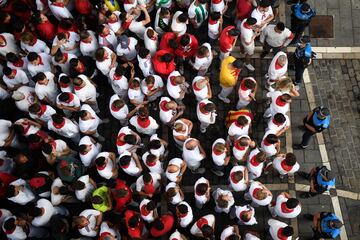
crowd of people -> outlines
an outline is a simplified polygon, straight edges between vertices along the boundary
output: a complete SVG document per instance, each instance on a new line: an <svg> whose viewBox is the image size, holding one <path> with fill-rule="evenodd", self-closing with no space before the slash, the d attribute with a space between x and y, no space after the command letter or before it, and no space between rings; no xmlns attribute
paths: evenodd
<svg viewBox="0 0 360 240"><path fill-rule="evenodd" d="M301 195L304 199L322 193L335 186L335 175L324 166L317 166L309 173L302 172L294 154L282 152L280 139L290 127L289 111L292 98L299 96L303 73L314 57L308 36L302 35L316 12L304 0L292 2L291 27L287 28L278 18L279 1L269 0L175 0L0 0L0 97L1 101L0 138L0 215L1 237L16 240L36 238L41 239L161 239L181 240L190 239L253 240L266 239L265 235L252 231L240 231L238 226L252 226L257 224L256 211L259 207L267 207L272 218L268 220L268 234L275 240L291 240L295 230L285 220L298 217L301 212L300 200L286 192L274 195L258 178L272 171L283 180L296 173L310 181L310 191ZM330 109L321 106L311 111L303 121L303 142L293 147L305 150L313 135L328 128L330 123ZM304 216L313 222L314 236L310 239L337 238L343 223L332 213L322 212ZM262 88L267 91L268 107L262 116L267 125L263 138L257 143L252 137L252 123L256 114L250 106L256 103L256 94ZM210 149L202 148L202 139L211 138L206 132L213 125L225 124L217 120L218 104L232 106L226 126L228 130L221 139L216 137ZM263 45L260 58L273 54L263 86L259 80L242 73L257 71L251 63L255 50L255 43ZM210 172L229 181L226 189L212 187L213 183L202 175ZM198 176L191 195L184 193L182 184L185 173ZM118 132L112 151L102 146L110 142L109 136L100 133L99 124ZM233 224L220 229L216 224L215 214L221 214L230 218ZM184 101L196 105L197 122L184 118L191 106ZM216 205L212 213L195 218L195 213L207 208L210 201ZM244 55L244 59L236 58L231 54L237 47ZM295 54L286 53L286 47L292 43L296 46ZM110 92L112 96L102 96L107 101L104 108L98 102L101 96ZM289 65L295 68L295 80L288 77ZM169 131L169 139L163 139L159 133L165 128ZM170 158L172 148L177 148L182 154ZM235 195L244 199L244 204L235 203ZM204 168L204 159L213 163L211 168ZM116 120L121 126L119 130L110 124ZM220 84L221 92L213 91L215 84ZM237 92L236 103L230 96L233 91ZM220 70L212 71L218 62ZM199 126L199 134L192 133Z"/></svg>

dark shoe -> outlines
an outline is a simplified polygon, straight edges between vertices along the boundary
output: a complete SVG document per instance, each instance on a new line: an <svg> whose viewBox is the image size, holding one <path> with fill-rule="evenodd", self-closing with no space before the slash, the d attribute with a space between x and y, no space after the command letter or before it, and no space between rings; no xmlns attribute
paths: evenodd
<svg viewBox="0 0 360 240"><path fill-rule="evenodd" d="M304 218L311 221L313 220L314 215L310 214L304 214Z"/></svg>
<svg viewBox="0 0 360 240"><path fill-rule="evenodd" d="M300 196L300 198L307 199L307 198L311 198L312 196L308 193L301 193Z"/></svg>
<svg viewBox="0 0 360 240"><path fill-rule="evenodd" d="M303 131L307 130L306 129L304 125L299 125L298 128L299 129Z"/></svg>
<svg viewBox="0 0 360 240"><path fill-rule="evenodd" d="M307 148L307 146L304 146L300 144L295 144L294 146L293 144L293 149L298 150L303 150Z"/></svg>
<svg viewBox="0 0 360 240"><path fill-rule="evenodd" d="M301 176L300 177L305 179L310 180L310 174L308 173L302 172L304 171L300 171L296 173L299 175L297 176Z"/></svg>
<svg viewBox="0 0 360 240"><path fill-rule="evenodd" d="M265 57L267 54L267 52L263 52L265 51L261 52L260 57L261 59L265 58Z"/></svg>

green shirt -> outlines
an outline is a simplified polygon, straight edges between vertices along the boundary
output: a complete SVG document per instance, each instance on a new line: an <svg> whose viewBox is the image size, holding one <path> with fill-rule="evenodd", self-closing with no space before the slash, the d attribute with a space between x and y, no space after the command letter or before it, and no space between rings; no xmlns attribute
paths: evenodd
<svg viewBox="0 0 360 240"><path fill-rule="evenodd" d="M109 205L111 204L108 201L108 195L110 190L108 187L104 186L98 188L93 192L92 196L100 196L103 201L103 203L99 204L92 204L93 208L101 212L105 212L109 210L111 210Z"/></svg>
<svg viewBox="0 0 360 240"><path fill-rule="evenodd" d="M61 180L67 183L72 183L80 177L81 177L85 170L83 165L81 161L71 156L61 156L63 157L58 157L56 160L57 164L56 168L59 176Z"/></svg>

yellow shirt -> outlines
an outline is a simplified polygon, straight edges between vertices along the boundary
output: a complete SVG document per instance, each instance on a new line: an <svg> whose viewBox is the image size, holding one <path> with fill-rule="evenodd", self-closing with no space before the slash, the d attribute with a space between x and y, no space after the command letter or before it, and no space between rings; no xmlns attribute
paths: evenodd
<svg viewBox="0 0 360 240"><path fill-rule="evenodd" d="M221 86L228 87L233 87L235 86L237 82L238 76L240 73L240 69L230 69L228 65L236 60L237 59L232 56L229 56L224 59L223 60L221 64L220 77L220 82Z"/></svg>
<svg viewBox="0 0 360 240"><path fill-rule="evenodd" d="M104 0L105 5L106 5L111 12L116 11L120 11L120 7L117 1L118 0L114 0L114 4L112 4L112 1L108 0Z"/></svg>

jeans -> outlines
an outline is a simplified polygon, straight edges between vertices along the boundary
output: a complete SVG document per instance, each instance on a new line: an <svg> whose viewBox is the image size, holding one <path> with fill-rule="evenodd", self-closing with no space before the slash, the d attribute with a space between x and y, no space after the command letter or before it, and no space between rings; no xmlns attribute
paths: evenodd
<svg viewBox="0 0 360 240"><path fill-rule="evenodd" d="M280 47L273 47L269 45L266 41L264 41L263 52L263 54L268 54L271 50L272 49L273 49L273 53L274 55L276 54L281 50Z"/></svg>
<svg viewBox="0 0 360 240"><path fill-rule="evenodd" d="M313 135L315 135L315 133L307 129L306 129L302 137L302 140L301 145L304 147L308 146Z"/></svg>
<svg viewBox="0 0 360 240"><path fill-rule="evenodd" d="M234 87L225 87L220 85L222 89L220 93L219 94L222 98L226 98L230 95L233 90Z"/></svg>
<svg viewBox="0 0 360 240"><path fill-rule="evenodd" d="M295 84L298 85L302 83L303 79L303 75L305 68L305 67L302 61L299 59L295 57Z"/></svg>

